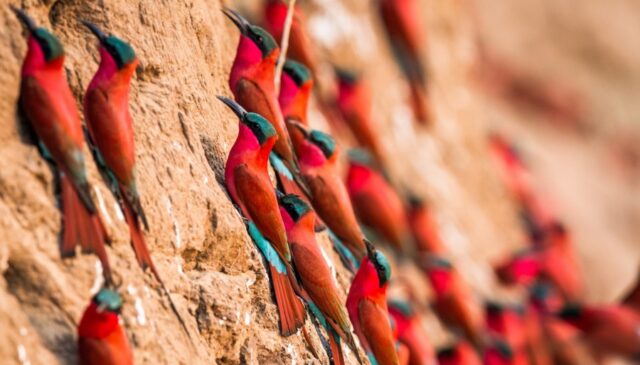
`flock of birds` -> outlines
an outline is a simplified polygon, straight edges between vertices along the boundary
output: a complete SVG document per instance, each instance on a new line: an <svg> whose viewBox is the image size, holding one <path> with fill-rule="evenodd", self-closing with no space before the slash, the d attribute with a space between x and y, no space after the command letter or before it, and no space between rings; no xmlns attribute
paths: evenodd
<svg viewBox="0 0 640 365"><path fill-rule="evenodd" d="M268 0L265 7L266 29L253 24L231 9L222 10L241 32L228 84L234 98L217 97L239 117L239 133L225 164L225 181L228 194L243 217L248 232L266 261L283 336L291 336L301 329L313 349L303 325L310 317L332 364L345 364L344 341L362 364L361 347L371 364L511 365L581 364L576 347L587 345L598 355L613 353L637 360L640 353L640 290L636 287L622 304L603 306L582 303L582 285L568 230L546 209L530 183L531 178L519 155L503 137L493 134L489 144L506 182L519 205L531 246L495 268L502 284L527 288L527 300L517 306L492 300L480 305L447 256L432 210L422 198L401 192L390 181L384 168L384 154L370 114L370 95L360 76L343 70L337 71L337 97L331 103L318 96L319 107L336 130L348 129L359 147L347 151L348 171L345 182L339 171L340 150L332 134L309 128L307 105L313 93L317 63L301 12L295 7L291 24L286 23L291 10L283 0ZM167 293L144 240L144 230L149 228L137 189L133 125L128 106L128 92L138 61L131 45L88 22L82 22L99 40L100 65L84 96L84 127L65 77L63 45L52 33L37 25L23 10L12 8L28 32L28 51L22 67L20 106L42 155L58 170L63 216L61 256L74 256L77 245L86 253L95 253L102 264L105 283L85 311L78 328L78 352L81 364L133 364L132 350L118 318L123 302L115 287L105 245L110 242L90 192L82 147L87 141L104 179L119 203L129 227L132 246L141 269L149 269ZM422 34L416 0L379 0L380 12L391 46L410 89L410 101L415 119L428 125L433 118L429 106ZM389 259L375 246L385 243L395 255L410 258L422 269L433 294L433 310L456 338L448 347L435 351L417 313L415 300L386 297L392 274ZM328 262L316 240L316 232L326 230L343 265L354 274L346 300L342 298ZM281 78L275 82L280 49L278 41L290 26L289 47ZM190 334L175 307L171 304L186 333ZM275 184L269 173L269 165L275 173Z"/></svg>

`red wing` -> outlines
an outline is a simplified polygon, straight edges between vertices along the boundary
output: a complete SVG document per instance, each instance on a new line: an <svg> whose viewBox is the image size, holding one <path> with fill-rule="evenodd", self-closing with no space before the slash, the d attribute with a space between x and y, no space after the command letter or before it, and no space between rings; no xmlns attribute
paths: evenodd
<svg viewBox="0 0 640 365"><path fill-rule="evenodd" d="M300 277L304 287L320 310L341 328L348 327L349 321L346 310L343 306L336 287L333 281L333 277L330 270L319 251L315 252L300 244L291 241L291 247L293 259L296 266L296 270Z"/></svg>
<svg viewBox="0 0 640 365"><path fill-rule="evenodd" d="M109 100L109 96L102 90L97 88L87 92L85 99L85 111L87 119L87 123L92 139L110 171L114 173L119 183L125 186L129 186L133 178L132 174L134 166L134 136L128 121L122 119Z"/></svg>
<svg viewBox="0 0 640 365"><path fill-rule="evenodd" d="M234 171L234 177L235 189L239 199L250 217L246 217L254 222L260 231L271 243L280 254L285 257L289 257L288 252L289 252L284 227L275 195L274 188L267 175L254 172L246 165L243 164L236 167Z"/></svg>
<svg viewBox="0 0 640 365"><path fill-rule="evenodd" d="M238 81L234 95L237 102L247 109L247 111L258 113L272 123L277 130L279 128L276 125L276 113L263 90L254 82L245 78L242 78Z"/></svg>
<svg viewBox="0 0 640 365"><path fill-rule="evenodd" d="M377 360L378 364L382 365L393 364L399 364L391 328L388 317L388 313L374 302L364 298L359 304L359 314L360 328Z"/></svg>
<svg viewBox="0 0 640 365"><path fill-rule="evenodd" d="M120 365L118 360L112 353L111 349L106 342L100 340L88 338L79 338L79 356L81 365Z"/></svg>
<svg viewBox="0 0 640 365"><path fill-rule="evenodd" d="M314 197L314 206L325 223L327 223L337 236L348 241L347 244L353 244L359 241L359 234L357 231L358 224L352 212L345 212L345 209L349 209L350 205L348 195L345 194L345 201L341 201L337 195L336 188L331 186L331 181L327 181L324 177L317 175L306 180L313 197Z"/></svg>

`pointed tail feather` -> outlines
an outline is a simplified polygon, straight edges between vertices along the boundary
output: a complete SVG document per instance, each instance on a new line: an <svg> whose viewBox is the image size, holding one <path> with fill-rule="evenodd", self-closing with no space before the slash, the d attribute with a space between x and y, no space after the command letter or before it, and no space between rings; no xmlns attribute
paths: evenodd
<svg viewBox="0 0 640 365"><path fill-rule="evenodd" d="M159 281L159 277L157 274L151 258L150 253L144 239L144 236L133 209L127 199L122 199L122 206L125 219L129 227L131 240L131 244L138 262L144 271L149 267Z"/></svg>
<svg viewBox="0 0 640 365"><path fill-rule="evenodd" d="M331 357L330 362L334 365L346 365L343 351L341 345L340 339L333 331L329 330L328 332L329 344L331 351ZM356 351L356 356L359 356L357 352Z"/></svg>
<svg viewBox="0 0 640 365"><path fill-rule="evenodd" d="M84 253L95 253L102 265L105 278L108 282L111 278L111 270L105 246L108 241L106 231L98 214L93 210L93 214L84 203L70 179L67 175L62 174L60 178L62 200L63 222L63 228L62 243L60 248L62 257L70 257L75 255L75 248L79 245Z"/></svg>
<svg viewBox="0 0 640 365"><path fill-rule="evenodd" d="M280 317L281 329L281 334L286 337L293 334L304 324L305 316L305 311L303 303L295 294L289 278L286 273L280 273L274 266L269 264L272 283L276 301Z"/></svg>

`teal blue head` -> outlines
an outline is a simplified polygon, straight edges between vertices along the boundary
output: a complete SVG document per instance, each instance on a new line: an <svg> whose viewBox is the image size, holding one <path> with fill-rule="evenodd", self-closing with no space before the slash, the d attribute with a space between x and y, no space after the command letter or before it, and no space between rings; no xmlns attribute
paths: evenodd
<svg viewBox="0 0 640 365"><path fill-rule="evenodd" d="M256 113L248 112L240 105L235 101L226 97L219 96L217 98L227 105L238 117L241 123L245 125L250 129L252 133L257 139L260 145L262 145L271 138L276 137L277 133L272 124L262 116Z"/></svg>
<svg viewBox="0 0 640 365"><path fill-rule="evenodd" d="M283 71L292 78L298 87L300 87L306 83L311 80L312 76L310 71L307 67L300 63L292 60L288 59L285 63L283 67Z"/></svg>
<svg viewBox="0 0 640 365"><path fill-rule="evenodd" d="M123 68L136 60L136 55L132 47L124 41L112 35L107 35L98 27L94 24L87 21L81 21L85 26L90 29L93 34L99 39L102 48L104 48L114 61L119 69Z"/></svg>
<svg viewBox="0 0 640 365"><path fill-rule="evenodd" d="M412 308L410 303L406 301L397 299L393 299L388 301L388 304L389 308L392 308L396 310L402 314L405 318L409 318L413 317L414 313L413 308Z"/></svg>
<svg viewBox="0 0 640 365"><path fill-rule="evenodd" d="M280 203L291 217L295 223L296 222L305 215L312 210L310 206L298 196L293 194L288 194L279 198Z"/></svg>
<svg viewBox="0 0 640 365"><path fill-rule="evenodd" d="M18 18L28 30L30 34L36 41L42 51L45 61L49 62L58 58L64 55L64 50L61 43L56 37L43 27L38 27L34 21L21 9L11 6L12 9Z"/></svg>
<svg viewBox="0 0 640 365"><path fill-rule="evenodd" d="M379 286L382 287L389 282L391 275L391 269L390 264L385 255L381 252L375 249L372 243L365 239L365 244L367 249L367 253L369 261L373 264L376 270L379 282Z"/></svg>
<svg viewBox="0 0 640 365"><path fill-rule="evenodd" d="M123 304L121 296L116 292L107 288L103 288L94 296L93 301L97 306L99 311L105 311L116 313L120 313Z"/></svg>
<svg viewBox="0 0 640 365"><path fill-rule="evenodd" d="M264 29L249 22L236 11L228 8L224 8L223 12L239 29L243 36L247 37L260 49L263 58L269 56L274 50L278 48L278 45L269 32Z"/></svg>
<svg viewBox="0 0 640 365"><path fill-rule="evenodd" d="M334 139L328 134L317 130L313 130L309 135L309 140L321 150L324 156L328 159L332 157L335 152L336 148L336 143Z"/></svg>
<svg viewBox="0 0 640 365"><path fill-rule="evenodd" d="M351 148L347 153L349 161L357 164L371 167L375 166L375 161L372 155L367 150L359 148Z"/></svg>

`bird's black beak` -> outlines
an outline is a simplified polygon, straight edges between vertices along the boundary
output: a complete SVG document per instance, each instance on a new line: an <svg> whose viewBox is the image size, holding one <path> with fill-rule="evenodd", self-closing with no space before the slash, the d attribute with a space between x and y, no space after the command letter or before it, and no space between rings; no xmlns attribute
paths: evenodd
<svg viewBox="0 0 640 365"><path fill-rule="evenodd" d="M37 26L33 19L27 15L25 11L14 6L9 6L16 15L21 22L22 23L26 26L30 33L33 33L37 28Z"/></svg>
<svg viewBox="0 0 640 365"><path fill-rule="evenodd" d="M275 189L275 192L278 200L280 203L285 196L286 196L283 192L278 189Z"/></svg>
<svg viewBox="0 0 640 365"><path fill-rule="evenodd" d="M369 240L365 239L364 238L364 242L366 247L367 253L367 255L369 259L372 263L375 263L377 259L375 253L376 255L376 250L374 246Z"/></svg>
<svg viewBox="0 0 640 365"><path fill-rule="evenodd" d="M235 101L231 99L221 96L217 96L217 98L230 108L238 117L240 120L244 120L245 116L246 116L247 112L244 108Z"/></svg>
<svg viewBox="0 0 640 365"><path fill-rule="evenodd" d="M236 25L243 35L247 34L250 24L248 21L237 12L236 11L226 7L224 7L222 11L232 22Z"/></svg>
<svg viewBox="0 0 640 365"><path fill-rule="evenodd" d="M104 43L104 42L107 37L107 36L99 27L94 24L90 22L85 20L81 20L81 23L84 25L99 39L100 43Z"/></svg>
<svg viewBox="0 0 640 365"><path fill-rule="evenodd" d="M288 123L289 123L299 131L301 132L305 139L307 139L309 138L309 133L305 126L298 122L294 120L289 120Z"/></svg>

